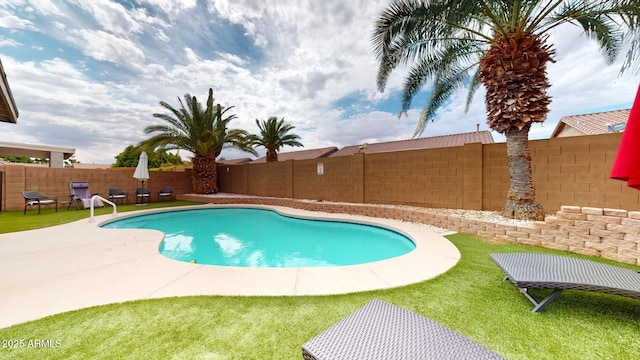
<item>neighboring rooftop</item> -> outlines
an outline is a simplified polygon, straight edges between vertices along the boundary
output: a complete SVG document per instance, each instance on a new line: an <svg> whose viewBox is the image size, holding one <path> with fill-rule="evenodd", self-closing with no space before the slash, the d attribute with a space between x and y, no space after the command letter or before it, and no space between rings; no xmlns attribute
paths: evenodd
<svg viewBox="0 0 640 360"><path fill-rule="evenodd" d="M565 116L561 118L550 137L559 137L594 135L616 132L622 132L626 126L630 111L630 109L624 109L622 110L617 110L577 115Z"/></svg>
<svg viewBox="0 0 640 360"><path fill-rule="evenodd" d="M1 61L0 62L0 75L2 79L0 82L0 122L16 123L18 116L18 110L15 104L12 93L9 86Z"/></svg>
<svg viewBox="0 0 640 360"><path fill-rule="evenodd" d="M240 158L238 159L231 159L227 160L227 159L217 161L217 163L224 165L240 165L251 162L253 160L250 158Z"/></svg>
<svg viewBox="0 0 640 360"><path fill-rule="evenodd" d="M338 151L337 147L327 147L325 148L321 148L305 150L286 152L278 153L278 161L297 160L305 160L321 158L329 156L337 151ZM266 163L266 155L251 162L251 164L256 163Z"/></svg>
<svg viewBox="0 0 640 360"><path fill-rule="evenodd" d="M95 164L79 163L75 162L77 163L73 163L71 167L75 169L109 169L113 166L110 164Z"/></svg>
<svg viewBox="0 0 640 360"><path fill-rule="evenodd" d="M376 153L396 151L424 149L450 147L460 146L469 143L475 143L490 144L494 143L491 133L487 130L473 132L447 135L396 141L348 146L347 146L330 155L330 157L351 155L355 153Z"/></svg>

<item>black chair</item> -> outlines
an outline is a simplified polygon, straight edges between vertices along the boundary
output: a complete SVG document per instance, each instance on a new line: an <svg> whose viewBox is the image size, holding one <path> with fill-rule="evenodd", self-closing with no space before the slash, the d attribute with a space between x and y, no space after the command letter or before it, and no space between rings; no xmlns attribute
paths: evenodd
<svg viewBox="0 0 640 360"><path fill-rule="evenodd" d="M25 200L24 210L23 214L26 214L26 210L28 206L33 206L38 205L38 214L40 214L42 204L43 205L55 205L56 213L58 210L58 196L48 196L41 193L37 191L22 191L21 193Z"/></svg>
<svg viewBox="0 0 640 360"><path fill-rule="evenodd" d="M158 193L158 199L161 200L165 198L165 197L169 197L171 199L175 199L174 192L174 190L172 186L164 186L166 187L162 187L160 191Z"/></svg>
<svg viewBox="0 0 640 360"><path fill-rule="evenodd" d="M109 198L111 201L120 200L121 205L123 201L127 201L124 203L128 203L128 193L123 190L124 189L118 188L109 188L108 192L109 194Z"/></svg>
<svg viewBox="0 0 640 360"><path fill-rule="evenodd" d="M137 188L136 191L136 204L141 203L139 204L144 204L146 198L147 205L150 201L151 193L149 188Z"/></svg>

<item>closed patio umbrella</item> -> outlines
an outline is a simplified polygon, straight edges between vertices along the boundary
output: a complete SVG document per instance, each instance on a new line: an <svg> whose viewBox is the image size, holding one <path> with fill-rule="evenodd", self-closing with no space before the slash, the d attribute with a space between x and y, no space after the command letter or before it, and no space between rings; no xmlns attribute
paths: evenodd
<svg viewBox="0 0 640 360"><path fill-rule="evenodd" d="M626 181L628 186L640 190L640 87L639 87L623 134L611 172L610 177L614 179Z"/></svg>
<svg viewBox="0 0 640 360"><path fill-rule="evenodd" d="M146 194L144 183L149 179L148 162L148 158L147 154L144 150L140 155L138 163L134 172L133 177L137 180L142 182L142 189L141 187L142 194ZM136 193L136 203L138 196L138 190ZM144 196L140 199L144 200Z"/></svg>

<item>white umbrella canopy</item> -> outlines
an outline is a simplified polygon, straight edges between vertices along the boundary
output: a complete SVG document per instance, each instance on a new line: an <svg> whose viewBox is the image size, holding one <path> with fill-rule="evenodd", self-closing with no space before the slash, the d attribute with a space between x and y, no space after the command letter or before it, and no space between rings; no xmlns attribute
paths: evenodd
<svg viewBox="0 0 640 360"><path fill-rule="evenodd" d="M144 150L140 155L138 164L133 175L133 178L143 182L143 183L149 179L148 162L148 158L147 154Z"/></svg>

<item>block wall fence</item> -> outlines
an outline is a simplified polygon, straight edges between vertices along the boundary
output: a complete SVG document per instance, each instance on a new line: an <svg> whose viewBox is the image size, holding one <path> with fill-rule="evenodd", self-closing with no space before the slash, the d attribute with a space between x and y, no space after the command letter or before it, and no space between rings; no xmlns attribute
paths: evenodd
<svg viewBox="0 0 640 360"><path fill-rule="evenodd" d="M505 143L485 144L474 143L456 147L333 157L311 160L239 165L218 165L219 191L246 195L356 203L408 205L432 208L454 208L476 210L499 210L503 206L509 187L509 179ZM640 192L627 187L623 182L608 178L622 134L601 135L560 138L530 141L533 178L538 200L549 214L555 214L563 205L640 211ZM90 181L91 190L106 195L108 187L120 187L132 194L138 185L132 177L134 168L100 170L43 168L12 165L0 167L2 175L2 210L17 210L22 208L24 203L19 191L37 190L49 195L68 196L68 181ZM173 185L177 194L191 193L191 170L184 172L152 171L149 186L154 194L161 186ZM323 174L318 175L320 164Z"/></svg>
<svg viewBox="0 0 640 360"><path fill-rule="evenodd" d="M475 210L500 210L504 204L510 186L505 143L487 144L474 143L456 147L434 149L365 154L297 161L292 160L272 163L234 165L219 165L219 191L257 196L374 204L396 204L435 208L453 208ZM605 135L570 137L530 141L533 178L538 200L549 214L555 214L563 205L574 206L621 209L640 211L640 192L629 188L623 182L610 179L609 175L622 134L605 134ZM323 174L317 174L320 166Z"/></svg>
<svg viewBox="0 0 640 360"><path fill-rule="evenodd" d="M119 187L129 193L129 202L135 202L135 191L141 184L132 178L135 168L99 169L77 169L32 167L16 165L0 166L2 176L2 210L22 210L24 206L24 200L20 191L38 191L47 195L58 195L60 203L69 199L69 181L88 181L92 193L97 193L108 199L108 188ZM176 171L150 171L150 180L144 184L151 190L152 201L156 200L158 191L164 186L173 186L176 194L191 193L191 170L182 172Z"/></svg>

